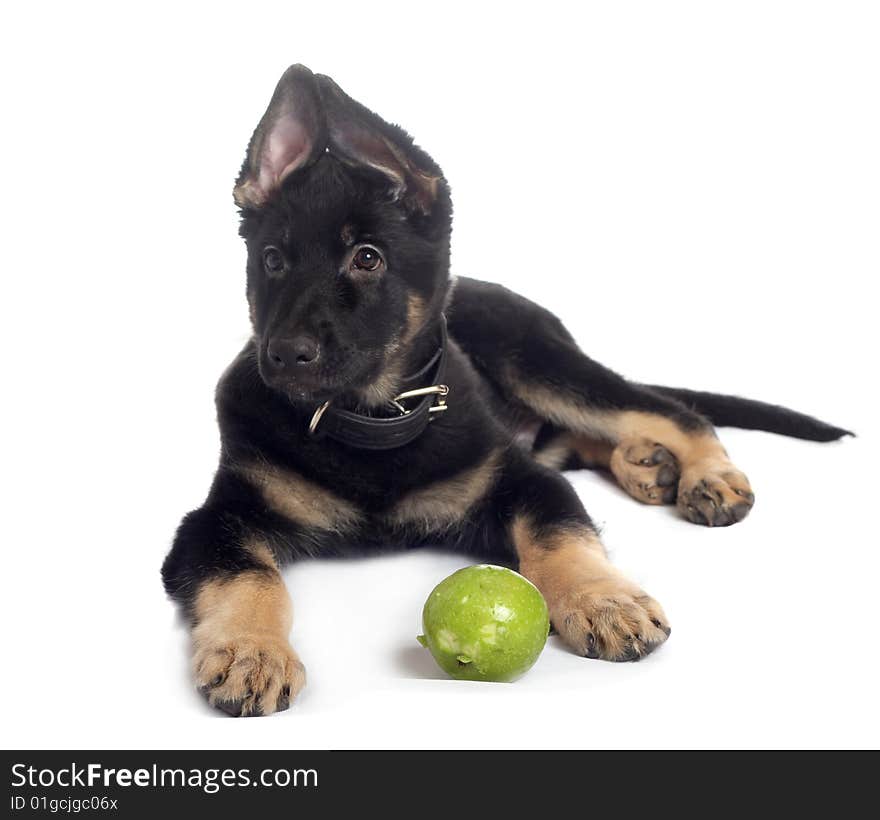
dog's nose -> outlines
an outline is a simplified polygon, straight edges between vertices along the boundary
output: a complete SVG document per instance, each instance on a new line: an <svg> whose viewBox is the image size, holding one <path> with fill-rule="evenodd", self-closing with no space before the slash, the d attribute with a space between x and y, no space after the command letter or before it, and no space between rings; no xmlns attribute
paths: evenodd
<svg viewBox="0 0 880 820"><path fill-rule="evenodd" d="M270 339L267 348L267 358L276 369L283 370L297 366L307 366L316 363L320 354L320 347L317 339L308 335L302 334L292 338Z"/></svg>

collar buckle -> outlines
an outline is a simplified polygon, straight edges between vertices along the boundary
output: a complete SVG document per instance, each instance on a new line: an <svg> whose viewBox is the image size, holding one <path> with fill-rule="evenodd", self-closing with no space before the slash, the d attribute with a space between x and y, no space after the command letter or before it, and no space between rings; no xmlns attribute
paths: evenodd
<svg viewBox="0 0 880 820"><path fill-rule="evenodd" d="M449 392L449 387L443 383L431 386L405 391L391 399L391 404L399 411L402 416L409 415L412 411L406 408L401 402L405 401L408 399L434 394L437 396L436 403L431 406L428 411L430 413L442 412L448 409L446 402L446 398Z"/></svg>

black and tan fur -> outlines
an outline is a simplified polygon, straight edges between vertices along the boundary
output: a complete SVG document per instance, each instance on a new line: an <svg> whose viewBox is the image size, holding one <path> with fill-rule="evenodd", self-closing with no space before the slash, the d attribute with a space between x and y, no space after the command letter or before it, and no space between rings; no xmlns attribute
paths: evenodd
<svg viewBox="0 0 880 820"><path fill-rule="evenodd" d="M448 186L437 164L407 136L346 96L331 80L295 65L284 74L250 144L234 193L248 250L247 291L254 336L222 377L216 394L223 452L213 485L203 506L185 516L162 570L165 587L191 620L195 680L213 704L233 715L267 714L285 708L305 682L304 667L287 641L293 612L278 567L299 557L441 545L520 569L545 595L555 628L575 653L615 661L640 659L665 641L671 629L660 605L612 566L580 499L559 470L577 465L609 470L631 496L648 504L677 504L686 519L715 527L742 521L754 502L752 489L716 437L711 421L829 441L847 432L789 410L735 398L633 384L585 356L556 316L498 285L448 276L451 208ZM447 406L412 443L390 450L360 450L307 431L315 409L325 401L366 414L384 415L406 375L419 371L437 349L443 314L448 318Z"/></svg>

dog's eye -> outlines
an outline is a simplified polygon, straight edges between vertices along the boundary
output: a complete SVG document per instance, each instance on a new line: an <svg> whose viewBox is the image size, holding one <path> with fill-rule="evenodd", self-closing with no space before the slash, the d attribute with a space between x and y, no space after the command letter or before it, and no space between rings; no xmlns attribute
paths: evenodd
<svg viewBox="0 0 880 820"><path fill-rule="evenodd" d="M284 257L278 249L271 245L263 250L263 263L265 271L270 275L279 275L284 271L285 267Z"/></svg>
<svg viewBox="0 0 880 820"><path fill-rule="evenodd" d="M351 267L354 270L371 271L376 271L383 265L384 261L378 250L371 246L361 246L352 258Z"/></svg>

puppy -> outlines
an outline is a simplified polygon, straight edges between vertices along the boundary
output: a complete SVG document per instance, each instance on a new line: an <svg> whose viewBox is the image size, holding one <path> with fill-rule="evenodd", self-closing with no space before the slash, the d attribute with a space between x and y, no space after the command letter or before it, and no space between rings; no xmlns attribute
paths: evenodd
<svg viewBox="0 0 880 820"><path fill-rule="evenodd" d="M230 715L266 715L286 708L306 681L303 664L288 642L292 610L279 567L298 558L439 544L518 570L545 596L554 628L576 654L612 661L637 661L667 641L671 628L660 604L610 564L592 520L560 469L587 467L608 470L626 491L643 504L676 504L684 519L708 526L727 526L745 519L755 500L747 477L730 462L712 424L765 430L818 441L835 440L848 432L790 410L748 400L630 382L584 355L557 317L501 286L449 276L451 205L449 188L439 167L401 128L387 123L345 94L331 79L295 65L285 72L250 142L234 191L247 251L247 295L254 335L221 378L216 395L222 442L220 463L206 503L183 519L161 572L168 595L181 604L191 624L194 679L211 703Z"/></svg>

